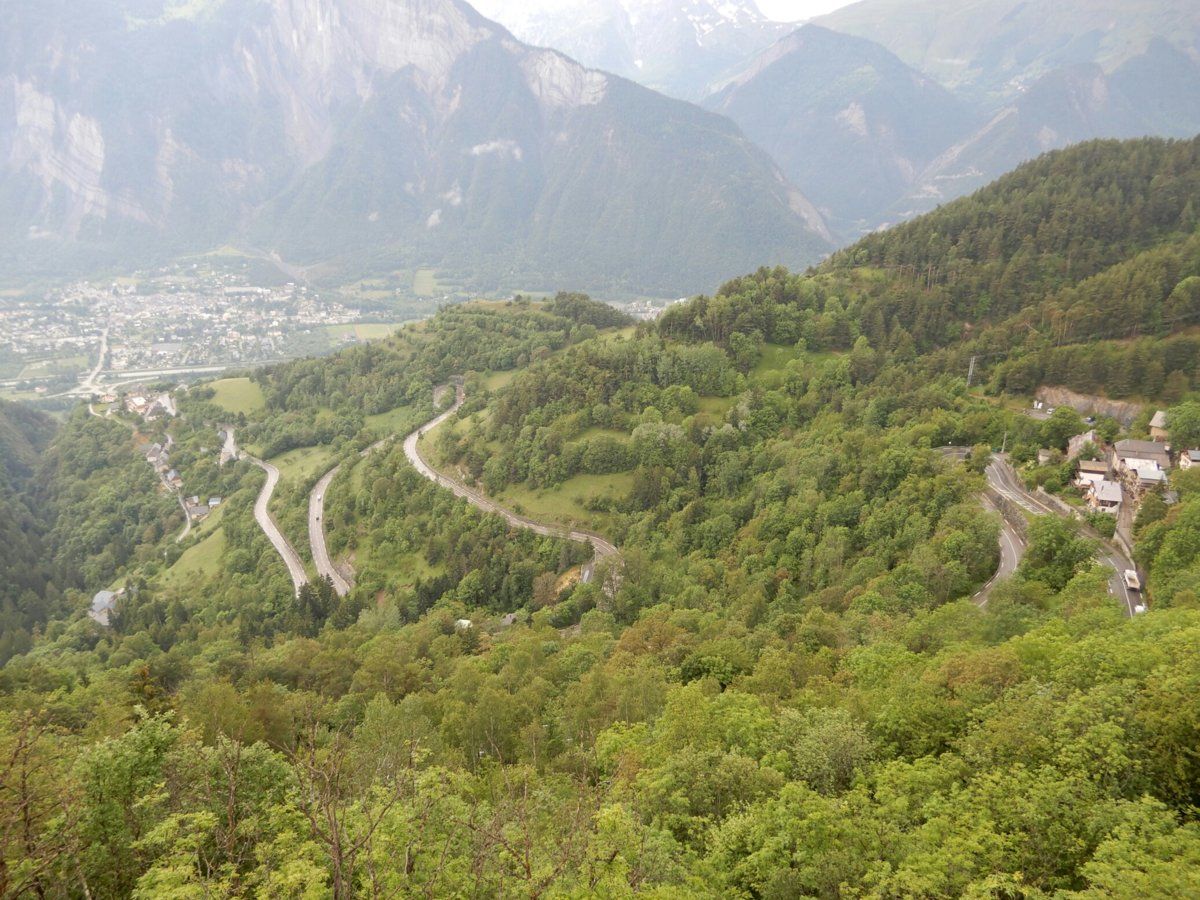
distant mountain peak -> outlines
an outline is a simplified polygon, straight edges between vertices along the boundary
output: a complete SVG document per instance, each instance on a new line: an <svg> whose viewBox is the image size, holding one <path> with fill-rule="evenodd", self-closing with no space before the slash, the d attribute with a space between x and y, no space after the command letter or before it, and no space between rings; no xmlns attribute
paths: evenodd
<svg viewBox="0 0 1200 900"><path fill-rule="evenodd" d="M554 47L592 67L618 74L673 96L697 100L709 92L711 84L789 31L789 26L768 20L753 0L573 0L548 6L533 3L527 6L484 0L482 10L494 15L523 40L535 45Z"/></svg>
<svg viewBox="0 0 1200 900"><path fill-rule="evenodd" d="M820 215L730 121L576 62L556 50L528 46L460 0L262 0L253 4L211 3L194 16L143 19L131 25L117 0L95 0L104 15L79 17L72 0L44 0L46 7L18 4L0 39L0 233L5 245L56 267L67 254L93 254L109 263L149 253L161 256L241 242L293 261L325 264L330 271L443 265L485 289L582 287L671 294L711 288L732 272L765 264L812 263L831 247Z"/></svg>

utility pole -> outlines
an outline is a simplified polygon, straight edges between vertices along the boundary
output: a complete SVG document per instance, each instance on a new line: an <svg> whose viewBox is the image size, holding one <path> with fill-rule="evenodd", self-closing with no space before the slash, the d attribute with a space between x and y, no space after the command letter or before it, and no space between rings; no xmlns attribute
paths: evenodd
<svg viewBox="0 0 1200 900"><path fill-rule="evenodd" d="M972 355L970 362L969 371L967 381L967 388L971 389L976 368L977 356Z"/></svg>

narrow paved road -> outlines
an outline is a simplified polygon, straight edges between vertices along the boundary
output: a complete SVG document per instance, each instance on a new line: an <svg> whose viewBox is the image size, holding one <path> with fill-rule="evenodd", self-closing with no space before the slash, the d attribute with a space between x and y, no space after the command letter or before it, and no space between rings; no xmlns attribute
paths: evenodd
<svg viewBox="0 0 1200 900"><path fill-rule="evenodd" d="M181 533L176 538L176 543L182 543L191 533L193 526L193 521L180 491L172 490L179 504L184 513L185 519L185 526Z"/></svg>
<svg viewBox="0 0 1200 900"><path fill-rule="evenodd" d="M1001 528L999 541L1001 557L996 574L973 598L980 607L986 606L994 589L999 583L1015 574L1023 559L1027 548L1026 539L1000 506L989 497L984 496L984 506L1000 514Z"/></svg>
<svg viewBox="0 0 1200 900"><path fill-rule="evenodd" d="M318 482L310 495L309 502L308 527L312 556L319 576L330 579L335 591L339 597L345 597L352 587L349 582L332 562L328 550L324 526L324 499L330 485L341 469L340 465L327 472Z"/></svg>
<svg viewBox="0 0 1200 900"><path fill-rule="evenodd" d="M988 468L988 477L994 488L1005 498L1035 516L1050 515L1066 518L1065 514L1046 500L1027 490L1005 458L997 455ZM1103 565L1110 569L1109 592L1121 602L1130 618L1135 615L1137 606L1142 602L1139 595L1129 590L1124 579L1125 570L1136 570L1136 565L1129 557L1089 528L1084 529L1097 543L1097 557Z"/></svg>
<svg viewBox="0 0 1200 900"><path fill-rule="evenodd" d="M97 362L95 366L86 377L81 386L85 390L89 392L100 392L100 387L98 380L103 370L108 354L111 325L107 323L102 333Z"/></svg>
<svg viewBox="0 0 1200 900"><path fill-rule="evenodd" d="M339 464L325 474L314 487L310 495L308 520L309 538L312 556L319 576L329 578L339 598L346 596L352 588L353 573L348 568L340 569L334 564L328 550L325 517L325 497L332 482L343 467ZM391 435L371 445L359 454L364 459L392 440ZM452 390L452 385L443 385L434 389L435 408L448 391Z"/></svg>
<svg viewBox="0 0 1200 900"><path fill-rule="evenodd" d="M562 538L578 543L588 544L593 548L594 558L583 570L583 581L590 581L597 562L618 554L617 548L602 536L581 530L571 530L535 521L509 510L470 487L437 471L421 456L419 445L421 438L441 425L458 411L465 399L463 388L459 385L456 389L456 400L452 406L405 439L404 451L410 462L421 475L455 494L483 511L500 515L513 526L544 536Z"/></svg>
<svg viewBox="0 0 1200 900"><path fill-rule="evenodd" d="M275 466L247 454L243 454L243 458L251 462L267 473L267 480L255 504L254 513L258 523L287 566L297 594L308 581L306 570L300 556L281 531L269 512L269 504L280 478L279 470Z"/></svg>
<svg viewBox="0 0 1200 900"><path fill-rule="evenodd" d="M300 557L271 516L271 498L275 493L275 489L280 483L280 471L269 463L244 452L239 453L233 427L226 431L226 449L234 460L238 458L252 462L266 473L266 482L254 505L254 517L275 550L283 559L283 564L287 566L296 594L308 583L308 574Z"/></svg>
<svg viewBox="0 0 1200 900"><path fill-rule="evenodd" d="M992 593L998 584L1015 573L1024 557L1027 546L1023 531L1013 517L1021 514L1005 503L1007 487L1002 478L1002 472L992 464L985 471L989 486L999 497L994 497L986 493L980 496L983 507L999 514L1001 521L1001 530L999 538L1000 560L996 573L971 599L981 607L986 607ZM972 448L966 447L947 446L938 449L944 457L964 462L968 457Z"/></svg>

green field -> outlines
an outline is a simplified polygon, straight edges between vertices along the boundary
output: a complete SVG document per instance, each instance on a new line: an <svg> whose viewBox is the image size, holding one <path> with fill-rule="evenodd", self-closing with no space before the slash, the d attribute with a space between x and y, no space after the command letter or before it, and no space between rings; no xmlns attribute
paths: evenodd
<svg viewBox="0 0 1200 900"><path fill-rule="evenodd" d="M404 323L368 323L337 325L328 326L326 330L334 337L340 337L352 336L359 341L368 341L385 339L393 335Z"/></svg>
<svg viewBox="0 0 1200 900"><path fill-rule="evenodd" d="M402 406L384 413L366 416L365 423L367 427L377 432L382 436L390 434L408 434L420 424L420 419L424 417L419 415L412 406Z"/></svg>
<svg viewBox="0 0 1200 900"><path fill-rule="evenodd" d="M221 558L227 545L224 529L218 529L185 552L164 575L164 585L180 584L189 581L204 580L218 573Z"/></svg>
<svg viewBox="0 0 1200 900"><path fill-rule="evenodd" d="M611 523L607 514L590 512L583 504L590 498L606 496L620 499L629 494L633 486L633 473L599 475L586 474L574 476L555 488L544 490L534 490L523 485L508 487L495 498L504 505L525 516L550 523L591 529L603 533Z"/></svg>
<svg viewBox="0 0 1200 900"><path fill-rule="evenodd" d="M333 448L328 446L316 446L296 449L280 455L269 461L280 470L281 481L304 481L327 471L335 454Z"/></svg>
<svg viewBox="0 0 1200 900"><path fill-rule="evenodd" d="M249 378L231 378L213 382L211 386L215 393L213 402L232 414L242 413L251 415L265 407L265 398L261 387Z"/></svg>
<svg viewBox="0 0 1200 900"><path fill-rule="evenodd" d="M735 404L738 398L734 397L715 397L705 396L700 398L699 403L699 412L723 418Z"/></svg>
<svg viewBox="0 0 1200 900"><path fill-rule="evenodd" d="M632 325L605 333L600 338L601 340L610 341L621 339L632 339L636 334L637 325Z"/></svg>
<svg viewBox="0 0 1200 900"><path fill-rule="evenodd" d="M512 382L516 375L516 370L508 370L488 374L482 380L484 388L489 391L496 391L506 386Z"/></svg>
<svg viewBox="0 0 1200 900"><path fill-rule="evenodd" d="M86 369L89 364L89 358L83 355L71 356L47 359L31 362L24 366L17 377L22 379L49 378L64 375L76 374Z"/></svg>
<svg viewBox="0 0 1200 900"><path fill-rule="evenodd" d="M414 273L412 289L414 294L419 297L429 297L434 296L439 293L439 286L435 269L419 269Z"/></svg>
<svg viewBox="0 0 1200 900"><path fill-rule="evenodd" d="M605 428L597 426L593 426L586 429L571 439L577 441L581 441L603 436L611 437L626 443L632 438L629 433L613 428Z"/></svg>

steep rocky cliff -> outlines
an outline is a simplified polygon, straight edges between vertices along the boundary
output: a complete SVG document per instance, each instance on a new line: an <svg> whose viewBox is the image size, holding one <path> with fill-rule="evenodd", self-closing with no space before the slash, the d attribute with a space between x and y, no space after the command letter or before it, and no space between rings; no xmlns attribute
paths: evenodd
<svg viewBox="0 0 1200 900"><path fill-rule="evenodd" d="M729 121L575 63L553 51L529 48L458 0L190 0L49 0L5 9L11 26L0 39L0 225L9 253L18 263L67 257L135 259L238 241L336 271L420 263L444 266L483 286L566 286L679 292L710 287L730 272L767 263L810 263L829 247L823 222L815 210Z"/></svg>

